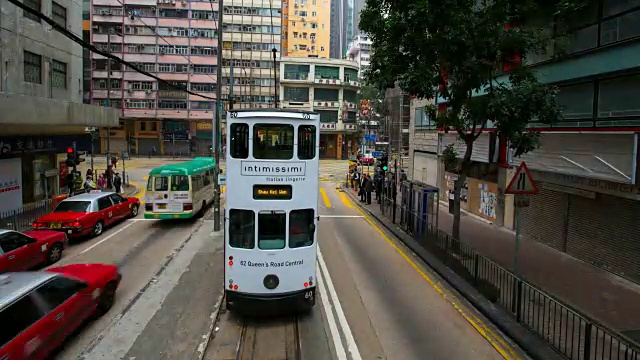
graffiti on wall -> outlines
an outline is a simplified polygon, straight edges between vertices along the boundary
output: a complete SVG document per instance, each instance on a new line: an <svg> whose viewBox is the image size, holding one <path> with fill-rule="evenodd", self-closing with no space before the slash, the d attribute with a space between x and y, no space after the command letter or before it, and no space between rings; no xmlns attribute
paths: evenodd
<svg viewBox="0 0 640 360"><path fill-rule="evenodd" d="M479 209L478 208L479 213L495 220L496 214L497 198L495 193L491 192L487 184L485 183L478 183L478 189L480 194Z"/></svg>

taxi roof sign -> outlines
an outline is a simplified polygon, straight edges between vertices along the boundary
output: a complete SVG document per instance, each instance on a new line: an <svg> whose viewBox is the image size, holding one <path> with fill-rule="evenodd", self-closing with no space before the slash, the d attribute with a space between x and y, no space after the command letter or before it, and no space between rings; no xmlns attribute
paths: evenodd
<svg viewBox="0 0 640 360"><path fill-rule="evenodd" d="M537 188L531 175L524 161L518 167L512 179L505 190L505 194L529 195L533 195L537 193Z"/></svg>

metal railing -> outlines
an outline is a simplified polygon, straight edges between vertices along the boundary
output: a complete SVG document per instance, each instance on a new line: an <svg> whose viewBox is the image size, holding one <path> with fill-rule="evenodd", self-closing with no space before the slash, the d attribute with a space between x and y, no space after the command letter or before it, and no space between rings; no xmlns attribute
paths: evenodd
<svg viewBox="0 0 640 360"><path fill-rule="evenodd" d="M383 195L380 205L383 215L395 223L396 214L400 214L400 221L397 225L416 240L423 248L442 261L448 267L477 289L483 296L493 303L500 306L510 314L520 323L546 342L567 359L586 360L608 360L613 359L640 360L640 344L625 336L598 323L510 272L491 260L481 255L471 247L430 224L426 224L421 216L404 204L397 204L395 209L393 196Z"/></svg>
<svg viewBox="0 0 640 360"><path fill-rule="evenodd" d="M18 209L6 211L0 211L0 229L6 229L18 231L27 231L32 229L32 223L39 217L51 212L52 208L52 199L46 199L35 203L28 204Z"/></svg>

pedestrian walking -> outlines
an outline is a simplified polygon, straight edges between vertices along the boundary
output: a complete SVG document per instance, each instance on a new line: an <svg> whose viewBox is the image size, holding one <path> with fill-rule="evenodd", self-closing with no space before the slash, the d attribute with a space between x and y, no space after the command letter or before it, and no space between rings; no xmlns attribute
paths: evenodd
<svg viewBox="0 0 640 360"><path fill-rule="evenodd" d="M378 204L380 203L383 183L383 176L381 172L377 172L379 173L376 173L375 184L375 198Z"/></svg>
<svg viewBox="0 0 640 360"><path fill-rule="evenodd" d="M99 177L97 184L99 189L101 190L105 188L106 188L106 179L104 175L105 174L100 174Z"/></svg>
<svg viewBox="0 0 640 360"><path fill-rule="evenodd" d="M115 188L115 192L119 194L120 193L121 193L122 182L122 178L121 178L119 173L116 173L114 179L113 184Z"/></svg>

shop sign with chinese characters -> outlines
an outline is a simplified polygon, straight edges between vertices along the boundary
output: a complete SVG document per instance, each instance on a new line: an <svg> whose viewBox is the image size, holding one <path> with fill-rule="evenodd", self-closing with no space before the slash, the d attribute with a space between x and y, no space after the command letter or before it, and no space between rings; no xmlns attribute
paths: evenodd
<svg viewBox="0 0 640 360"><path fill-rule="evenodd" d="M320 123L320 129L323 130L335 130L336 128L336 123Z"/></svg>
<svg viewBox="0 0 640 360"><path fill-rule="evenodd" d="M91 150L91 134L84 135L47 136L46 135L36 136L26 136L4 137L0 137L0 157L10 157L24 153L51 152L64 152L75 140L78 151L85 151Z"/></svg>

